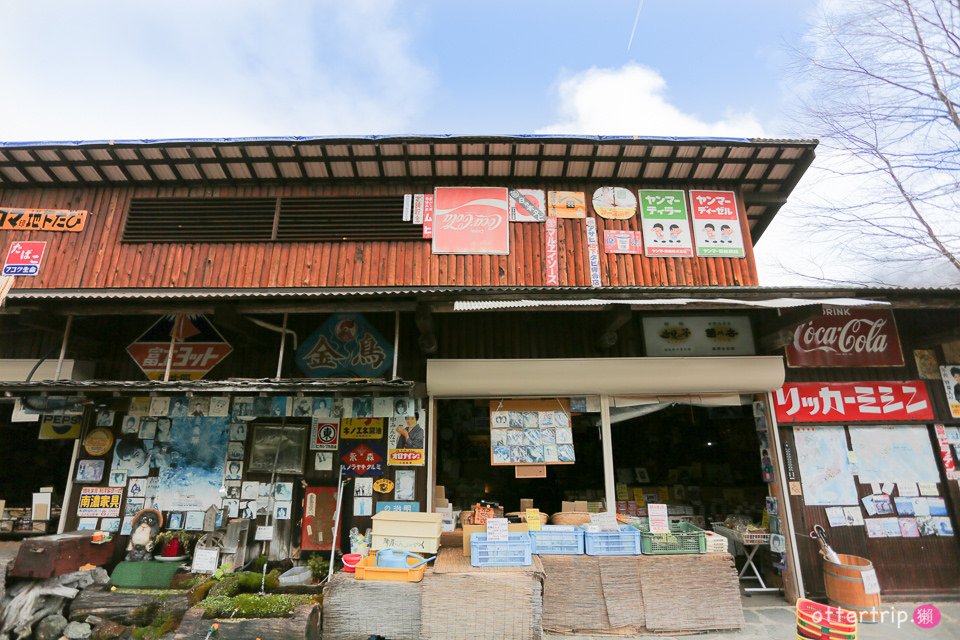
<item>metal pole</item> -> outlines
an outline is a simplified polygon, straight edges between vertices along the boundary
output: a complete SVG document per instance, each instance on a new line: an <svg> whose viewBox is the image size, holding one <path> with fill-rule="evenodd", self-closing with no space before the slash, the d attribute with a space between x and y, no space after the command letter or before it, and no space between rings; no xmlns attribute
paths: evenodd
<svg viewBox="0 0 960 640"><path fill-rule="evenodd" d="M181 314L174 314L173 328L171 332L171 337L165 369L163 381L169 381L172 365L174 350L176 341L177 325L180 315Z"/></svg>
<svg viewBox="0 0 960 640"><path fill-rule="evenodd" d="M275 379L279 380L281 377L283 362L284 358L285 342L287 332L288 314L286 311L283 315L283 319L281 335L281 340L279 350L277 369Z"/></svg>
<svg viewBox="0 0 960 640"><path fill-rule="evenodd" d="M395 311L395 323L394 348L392 370L392 378L397 378L399 345L400 325L400 315L399 311Z"/></svg>
<svg viewBox="0 0 960 640"><path fill-rule="evenodd" d="M342 503L342 498L344 482L344 469L341 465L339 472L337 502L334 517L333 536L331 544L331 551L327 581L331 580L334 572L336 550L339 531L339 527Z"/></svg>
<svg viewBox="0 0 960 640"><path fill-rule="evenodd" d="M72 496L74 472L78 459L80 439L74 441L67 481L64 491L64 496L61 508L61 512L57 530L58 534L63 533L66 527L67 513L67 509ZM68 315L61 347L54 378L57 380L61 379L62 370L69 338L72 329L73 315Z"/></svg>
<svg viewBox="0 0 960 640"><path fill-rule="evenodd" d="M58 381L61 377L63 364L65 357L69 338L71 331L73 319L73 315L67 315L66 324L59 356L54 379Z"/></svg>
<svg viewBox="0 0 960 640"><path fill-rule="evenodd" d="M610 418L610 399L608 395L601 395L600 399L601 419L601 437L606 507L606 511L615 511L616 505L616 497L611 423Z"/></svg>
<svg viewBox="0 0 960 640"><path fill-rule="evenodd" d="M794 519L789 490L789 480L786 474L782 443L779 436L779 428L774 409L773 393L767 391L765 411L768 418L767 425L768 431L772 437L771 447L776 451L781 492L785 518L781 532L788 541L786 548L788 560L792 562L798 590L798 598L805 598L805 587L801 570L797 542L798 533L794 526ZM806 532L800 532L805 538Z"/></svg>

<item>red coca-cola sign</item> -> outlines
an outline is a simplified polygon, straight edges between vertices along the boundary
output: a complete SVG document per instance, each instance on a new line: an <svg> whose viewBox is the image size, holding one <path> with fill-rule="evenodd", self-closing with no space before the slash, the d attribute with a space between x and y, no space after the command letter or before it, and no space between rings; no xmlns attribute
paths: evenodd
<svg viewBox="0 0 960 640"><path fill-rule="evenodd" d="M795 329L792 343L785 347L788 367L895 367L904 365L903 355L892 311L888 309L876 309L828 307L825 314L814 320L803 323Z"/></svg>

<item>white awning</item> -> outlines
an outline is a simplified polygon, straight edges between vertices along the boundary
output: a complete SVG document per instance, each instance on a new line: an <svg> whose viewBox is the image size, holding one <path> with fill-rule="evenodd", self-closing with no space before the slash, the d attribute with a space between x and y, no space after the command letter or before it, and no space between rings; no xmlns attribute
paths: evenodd
<svg viewBox="0 0 960 640"><path fill-rule="evenodd" d="M655 396L660 402L670 396L696 396L703 398L714 395L758 393L776 390L782 386L785 374L783 360L781 356L752 356L748 357L699 357L677 358L651 357L629 358L541 359L465 360L430 359L427 363L427 393L436 397L509 397L590 395L594 394Z"/></svg>
<svg viewBox="0 0 960 640"><path fill-rule="evenodd" d="M557 299L481 300L454 301L454 311L474 311L523 308L578 307L590 307L614 305L627 305L640 308L658 306L715 305L721 307L754 307L779 309L823 304L843 307L890 306L890 302L855 298L829 298L817 299L783 297L764 300L744 300L728 298L661 298L639 299Z"/></svg>

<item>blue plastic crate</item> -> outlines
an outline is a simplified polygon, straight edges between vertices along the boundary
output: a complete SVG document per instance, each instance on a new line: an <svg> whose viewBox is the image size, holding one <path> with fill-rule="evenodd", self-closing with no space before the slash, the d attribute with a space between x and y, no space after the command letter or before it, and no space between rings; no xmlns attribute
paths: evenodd
<svg viewBox="0 0 960 640"><path fill-rule="evenodd" d="M584 531L585 554L598 556L611 555L641 555L641 538L640 533L636 528L622 524L619 531L599 532Z"/></svg>
<svg viewBox="0 0 960 640"><path fill-rule="evenodd" d="M471 533L471 565L477 567L520 566L527 566L532 564L531 542L530 536L523 532L510 532L508 536L508 541L487 541L486 533Z"/></svg>
<svg viewBox="0 0 960 640"><path fill-rule="evenodd" d="M529 531L532 548L532 553L536 555L582 555L584 551L584 532L577 527L560 525L544 525L541 530Z"/></svg>

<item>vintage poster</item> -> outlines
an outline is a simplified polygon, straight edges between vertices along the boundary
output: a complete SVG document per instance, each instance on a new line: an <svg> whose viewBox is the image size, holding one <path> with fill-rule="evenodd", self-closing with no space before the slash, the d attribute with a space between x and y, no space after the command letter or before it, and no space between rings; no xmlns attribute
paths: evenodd
<svg viewBox="0 0 960 640"><path fill-rule="evenodd" d="M75 439L79 438L81 429L82 419L82 415L60 415L42 414L40 422L39 437L37 438L41 440L58 439Z"/></svg>
<svg viewBox="0 0 960 640"><path fill-rule="evenodd" d="M637 208L637 199L633 192L623 187L600 187L594 191L592 202L594 210L601 218L618 220L629 219L635 215Z"/></svg>
<svg viewBox="0 0 960 640"><path fill-rule="evenodd" d="M545 266L545 277L544 282L546 286L559 286L559 267L558 244L558 232L557 219L553 217L546 220L545 231L545 250L544 254Z"/></svg>
<svg viewBox="0 0 960 640"><path fill-rule="evenodd" d="M931 349L914 349L913 354L919 377L925 380L940 380L941 377L936 352Z"/></svg>
<svg viewBox="0 0 960 640"><path fill-rule="evenodd" d="M81 517L96 517L115 518L120 516L123 487L85 487L81 490L76 516Z"/></svg>
<svg viewBox="0 0 960 640"><path fill-rule="evenodd" d="M188 418L172 418L170 443L155 446L159 470L158 494L156 500L164 511L176 511L205 510L212 505L218 505L220 500L219 492L224 476L224 468L228 437L227 418L192 417Z"/></svg>
<svg viewBox="0 0 960 640"><path fill-rule="evenodd" d="M346 475L356 477L380 477L384 471L384 447L376 442L367 444L360 444L346 450L341 456L341 462Z"/></svg>
<svg viewBox="0 0 960 640"><path fill-rule="evenodd" d="M433 224L434 214L433 193L429 194L424 194L424 206L422 230L422 237L426 239L432 239L433 235Z"/></svg>
<svg viewBox="0 0 960 640"><path fill-rule="evenodd" d="M751 322L749 316L657 316L643 318L643 335L647 356L741 356L754 355L755 351Z"/></svg>
<svg viewBox="0 0 960 640"><path fill-rule="evenodd" d="M537 189L509 189L509 221L514 222L542 222L546 220L546 208L545 191Z"/></svg>
<svg viewBox="0 0 960 640"><path fill-rule="evenodd" d="M171 339L175 339L171 367L170 380L199 380L230 354L234 350L203 314L171 314L162 317L127 347L127 351L147 377L152 380L163 380L170 350Z"/></svg>
<svg viewBox="0 0 960 640"><path fill-rule="evenodd" d="M2 276L34 276L38 275L47 242L39 241L14 241L10 246L3 267Z"/></svg>
<svg viewBox="0 0 960 640"><path fill-rule="evenodd" d="M553 406L536 404L525 408L518 405L516 410L504 411L491 406L491 465L570 464L575 463L575 453L570 415L563 406L554 404Z"/></svg>
<svg viewBox="0 0 960 640"><path fill-rule="evenodd" d="M862 308L826 307L827 314L799 325L794 331L793 341L784 348L789 367L900 367L904 365L904 359L893 314L889 308Z"/></svg>
<svg viewBox="0 0 960 640"><path fill-rule="evenodd" d="M643 255L642 233L639 231L625 230L604 230L604 252L610 254L618 254Z"/></svg>
<svg viewBox="0 0 960 640"><path fill-rule="evenodd" d="M856 457L856 473L861 483L881 482L908 483L939 482L940 474L926 425L866 426L854 426L849 427L850 438ZM893 490L892 485L883 489Z"/></svg>
<svg viewBox="0 0 960 640"><path fill-rule="evenodd" d="M596 224L596 218L586 218L585 223L587 239L588 252L589 274L592 287L598 287L602 286L598 235Z"/></svg>
<svg viewBox="0 0 960 640"><path fill-rule="evenodd" d="M309 551L316 550L330 550L334 540L333 535L334 519L336 511L337 487L306 487L304 491L304 508L301 532L301 549Z"/></svg>
<svg viewBox="0 0 960 640"><path fill-rule="evenodd" d="M731 191L714 191L690 190L690 198L692 222L698 257L730 257L741 258L745 257L744 245L740 225L735 193Z"/></svg>
<svg viewBox="0 0 960 640"><path fill-rule="evenodd" d="M828 427L806 427L794 429L798 462L800 469L804 503L808 506L830 506L859 505L859 499L852 465L848 459L846 438L844 426Z"/></svg>
<svg viewBox="0 0 960 640"><path fill-rule="evenodd" d="M379 440L383 438L384 432L384 418L345 418L340 421L340 438L346 440L364 439Z"/></svg>
<svg viewBox="0 0 960 640"><path fill-rule="evenodd" d="M78 232L83 231L89 212L85 210L30 209L0 207L0 231L45 231L68 232Z"/></svg>
<svg viewBox="0 0 960 640"><path fill-rule="evenodd" d="M786 383L774 393L774 401L777 420L782 425L793 423L804 423L855 422L887 420L892 421L928 421L933 419L933 410L924 381L871 381L836 383Z"/></svg>
<svg viewBox="0 0 960 640"><path fill-rule="evenodd" d="M693 257L693 251L685 195L682 190L640 190L639 204L645 256L651 257Z"/></svg>
<svg viewBox="0 0 960 640"><path fill-rule="evenodd" d="M151 465L153 442L142 440L131 436L127 436L119 439L114 446L114 452L110 471L126 470L130 478L148 476Z"/></svg>
<svg viewBox="0 0 960 640"><path fill-rule="evenodd" d="M561 218L586 218L586 211L585 196L583 192L565 191L550 191L548 194L548 215L552 217Z"/></svg>
<svg viewBox="0 0 960 640"><path fill-rule="evenodd" d="M326 422L318 418L313 418L311 426L310 450L317 451L336 451L338 448L339 436L339 424L336 422Z"/></svg>
<svg viewBox="0 0 960 640"><path fill-rule="evenodd" d="M296 353L296 364L309 377L380 378L387 374L393 359L393 345L361 314L332 314L317 330L301 343ZM321 417L341 417L333 414L336 403L329 398L314 398L314 415ZM321 409L327 410L330 414L322 415ZM324 401L323 407L316 401Z"/></svg>
<svg viewBox="0 0 960 640"><path fill-rule="evenodd" d="M436 187L434 197L432 250L434 254L509 255L508 197L506 187Z"/></svg>
<svg viewBox="0 0 960 640"><path fill-rule="evenodd" d="M409 415L403 418L394 418L390 420L390 426L388 434L388 446L387 465L392 466L423 466L425 462L425 413L421 412L414 415Z"/></svg>
<svg viewBox="0 0 960 640"><path fill-rule="evenodd" d="M960 364L954 364L940 367L940 371L946 397L952 417L956 418L960 418Z"/></svg>

